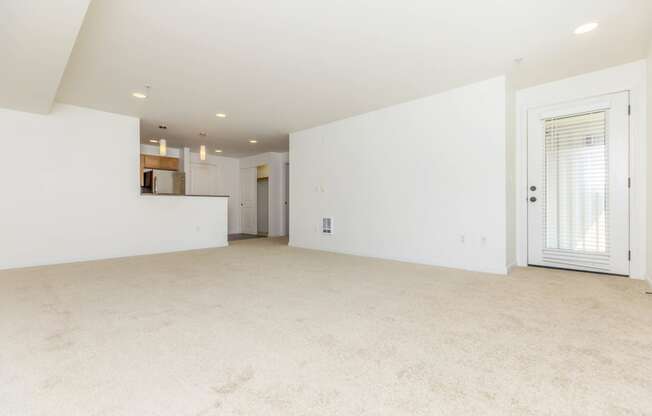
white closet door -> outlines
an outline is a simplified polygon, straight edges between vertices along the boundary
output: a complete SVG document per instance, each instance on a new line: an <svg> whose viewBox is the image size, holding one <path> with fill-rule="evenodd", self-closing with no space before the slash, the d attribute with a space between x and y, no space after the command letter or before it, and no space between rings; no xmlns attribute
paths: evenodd
<svg viewBox="0 0 652 416"><path fill-rule="evenodd" d="M534 265L627 275L629 274L629 187L628 182L629 94L625 92L569 104L533 110L528 115L528 262Z"/></svg>
<svg viewBox="0 0 652 416"><path fill-rule="evenodd" d="M249 234L257 234L257 169L255 168L245 168L240 170L241 200L241 223L242 233Z"/></svg>

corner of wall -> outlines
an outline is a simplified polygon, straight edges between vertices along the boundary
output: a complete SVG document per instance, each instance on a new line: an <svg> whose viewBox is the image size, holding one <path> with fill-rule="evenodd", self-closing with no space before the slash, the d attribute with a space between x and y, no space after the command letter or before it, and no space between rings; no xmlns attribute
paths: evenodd
<svg viewBox="0 0 652 416"><path fill-rule="evenodd" d="M651 166L652 158L652 39L649 45L646 65L647 71L647 75L646 79L647 85L647 143L648 143L646 155L647 163L647 173L646 177L647 183L647 217L646 238L647 242L646 265L646 276L649 284L652 285L652 164Z"/></svg>

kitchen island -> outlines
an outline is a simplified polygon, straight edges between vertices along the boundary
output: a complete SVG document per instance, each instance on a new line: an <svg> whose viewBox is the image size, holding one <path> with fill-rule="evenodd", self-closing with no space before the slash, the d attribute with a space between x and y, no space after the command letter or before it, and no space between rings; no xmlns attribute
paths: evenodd
<svg viewBox="0 0 652 416"><path fill-rule="evenodd" d="M161 252L223 247L228 245L228 195L189 195L141 193L140 204L148 214L145 220L147 227L152 227L151 233L158 236L155 242L148 241L155 246L150 248L149 252ZM161 227L166 232L160 233Z"/></svg>

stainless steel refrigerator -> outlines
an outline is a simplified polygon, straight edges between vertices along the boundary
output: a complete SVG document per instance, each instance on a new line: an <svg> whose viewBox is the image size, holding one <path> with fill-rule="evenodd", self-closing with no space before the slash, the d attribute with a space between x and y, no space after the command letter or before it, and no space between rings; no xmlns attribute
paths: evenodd
<svg viewBox="0 0 652 416"><path fill-rule="evenodd" d="M153 170L152 192L156 194L185 195L185 173L176 171L158 170Z"/></svg>

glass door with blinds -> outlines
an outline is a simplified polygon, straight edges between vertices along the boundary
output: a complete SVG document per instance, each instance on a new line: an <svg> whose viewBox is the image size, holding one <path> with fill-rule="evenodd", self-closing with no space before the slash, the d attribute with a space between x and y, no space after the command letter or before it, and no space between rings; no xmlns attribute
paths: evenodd
<svg viewBox="0 0 652 416"><path fill-rule="evenodd" d="M528 111L528 263L533 265L625 275L629 275L629 177L628 170L629 116L629 94L625 92L563 105Z"/></svg>

